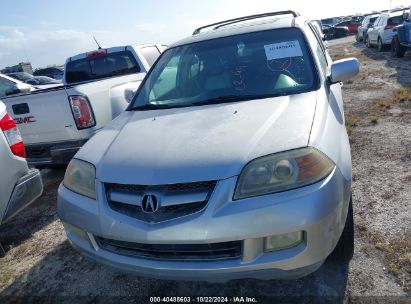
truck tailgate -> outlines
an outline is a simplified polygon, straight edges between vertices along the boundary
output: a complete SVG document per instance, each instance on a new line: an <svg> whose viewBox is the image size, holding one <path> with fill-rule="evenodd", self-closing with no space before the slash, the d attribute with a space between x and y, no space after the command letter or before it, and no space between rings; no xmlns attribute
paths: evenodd
<svg viewBox="0 0 411 304"><path fill-rule="evenodd" d="M35 91L29 94L12 97L4 98L3 101L6 105L8 113L15 119L24 140L26 145L34 144L66 141L73 140L78 140L80 136L73 117L65 87L60 88Z"/></svg>

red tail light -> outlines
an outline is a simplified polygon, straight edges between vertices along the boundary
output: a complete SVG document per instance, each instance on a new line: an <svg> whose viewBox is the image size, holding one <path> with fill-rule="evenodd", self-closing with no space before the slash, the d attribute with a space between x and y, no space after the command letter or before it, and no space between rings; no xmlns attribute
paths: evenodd
<svg viewBox="0 0 411 304"><path fill-rule="evenodd" d="M12 152L14 155L25 158L26 157L26 153L24 143L21 136L20 132L17 127L17 126L12 117L8 114L6 114L0 121L0 128L3 132Z"/></svg>
<svg viewBox="0 0 411 304"><path fill-rule="evenodd" d="M84 96L77 95L69 96L70 105L72 110L73 115L78 129L83 129L95 126L96 124L94 116L88 99Z"/></svg>

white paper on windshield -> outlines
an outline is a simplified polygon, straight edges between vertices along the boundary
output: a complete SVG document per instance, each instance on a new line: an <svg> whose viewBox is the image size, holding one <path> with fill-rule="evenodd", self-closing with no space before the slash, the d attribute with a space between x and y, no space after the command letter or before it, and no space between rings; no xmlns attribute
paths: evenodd
<svg viewBox="0 0 411 304"><path fill-rule="evenodd" d="M279 43L276 43L268 45L264 45L267 60L272 60L291 57L298 57L303 56L299 41L295 40L293 41L287 41Z"/></svg>

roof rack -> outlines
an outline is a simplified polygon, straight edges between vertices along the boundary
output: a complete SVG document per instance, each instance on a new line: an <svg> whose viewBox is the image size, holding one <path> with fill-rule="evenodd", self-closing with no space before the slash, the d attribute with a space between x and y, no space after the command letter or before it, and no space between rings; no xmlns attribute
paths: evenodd
<svg viewBox="0 0 411 304"><path fill-rule="evenodd" d="M294 17L296 17L300 16L299 14L291 10L286 10L288 11L282 11L267 13L253 15L235 18L215 23L200 27L195 30L192 35L196 35L200 33L203 29L211 27L214 27L213 30L217 29L221 27L239 22L255 19L274 16L281 15L286 15L290 14Z"/></svg>

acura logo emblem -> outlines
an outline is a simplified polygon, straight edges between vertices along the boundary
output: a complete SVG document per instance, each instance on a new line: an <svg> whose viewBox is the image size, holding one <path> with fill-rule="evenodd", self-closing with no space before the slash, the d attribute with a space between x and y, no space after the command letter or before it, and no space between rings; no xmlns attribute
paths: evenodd
<svg viewBox="0 0 411 304"><path fill-rule="evenodd" d="M158 200L156 196L151 194L147 194L143 196L142 201L142 208L143 212L150 213L156 212L158 209L159 205Z"/></svg>

